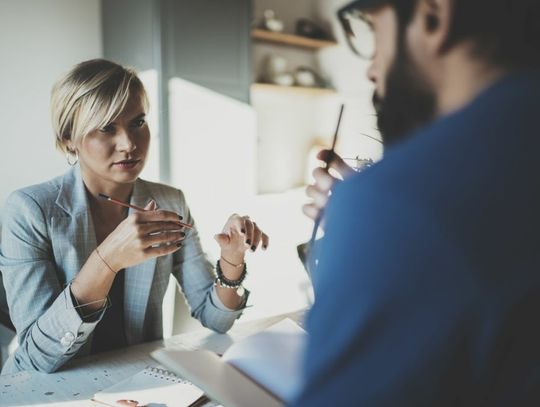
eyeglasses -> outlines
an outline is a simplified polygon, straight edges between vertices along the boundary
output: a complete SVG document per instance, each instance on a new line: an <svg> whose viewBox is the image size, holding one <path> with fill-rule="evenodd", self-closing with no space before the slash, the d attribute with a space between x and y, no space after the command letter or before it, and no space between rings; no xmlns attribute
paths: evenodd
<svg viewBox="0 0 540 407"><path fill-rule="evenodd" d="M339 20L345 33L348 44L353 53L363 59L369 60L373 58L375 49L375 41L371 19L367 14L359 8L361 1L355 1L340 9L337 14Z"/></svg>
<svg viewBox="0 0 540 407"><path fill-rule="evenodd" d="M358 156L354 157L356 158L342 158L343 161L351 168L356 172L360 172L368 168L373 166L375 164L373 159L369 158L361 158Z"/></svg>

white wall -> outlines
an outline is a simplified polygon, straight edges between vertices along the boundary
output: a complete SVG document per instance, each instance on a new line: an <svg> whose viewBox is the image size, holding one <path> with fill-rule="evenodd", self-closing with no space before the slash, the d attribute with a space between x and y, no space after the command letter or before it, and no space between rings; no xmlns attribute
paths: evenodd
<svg viewBox="0 0 540 407"><path fill-rule="evenodd" d="M219 258L219 246L212 237L220 232L231 213L252 214L250 203L255 194L255 172L256 132L255 115L251 106L180 78L172 78L169 83L171 184L183 191L195 219L203 247L213 261ZM175 319L172 329L173 333L185 332L199 324L189 316L183 298L178 295L175 310ZM165 318L166 335L168 326L166 305Z"/></svg>
<svg viewBox="0 0 540 407"><path fill-rule="evenodd" d="M0 121L2 125L0 133L0 211L8 194L15 189L49 179L64 172L67 167L65 158L55 150L49 115L49 105L50 91L54 82L75 64L84 60L102 56L102 49L100 0L0 0Z"/></svg>

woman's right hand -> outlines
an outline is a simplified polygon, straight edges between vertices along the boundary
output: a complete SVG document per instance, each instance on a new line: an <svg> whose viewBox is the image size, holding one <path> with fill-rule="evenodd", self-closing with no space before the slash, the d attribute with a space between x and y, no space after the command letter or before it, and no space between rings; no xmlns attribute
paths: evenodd
<svg viewBox="0 0 540 407"><path fill-rule="evenodd" d="M331 191L336 182L339 182L355 172L350 166L346 164L340 156L329 150L323 150L318 153L317 158L321 160L330 162L329 167L337 172L341 178L337 178L331 175L326 169L319 167L313 171L314 183L306 188L306 195L313 201L304 205L302 209L305 215L314 220L319 216L319 214L325 207L331 194Z"/></svg>
<svg viewBox="0 0 540 407"><path fill-rule="evenodd" d="M155 210L155 202L152 201L145 207L146 211L134 212L118 225L98 247L99 253L111 268L115 271L136 265L148 259L169 254L179 250L186 235L184 227L180 225L181 217L176 213L164 210Z"/></svg>

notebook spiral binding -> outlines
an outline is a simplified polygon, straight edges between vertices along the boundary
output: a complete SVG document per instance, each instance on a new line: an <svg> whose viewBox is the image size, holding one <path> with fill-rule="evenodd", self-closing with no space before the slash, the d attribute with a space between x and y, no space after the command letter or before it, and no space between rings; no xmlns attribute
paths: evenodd
<svg viewBox="0 0 540 407"><path fill-rule="evenodd" d="M144 371L144 374L150 375L161 379L166 380L172 383L191 383L181 378L175 374L167 370L155 367L148 366Z"/></svg>

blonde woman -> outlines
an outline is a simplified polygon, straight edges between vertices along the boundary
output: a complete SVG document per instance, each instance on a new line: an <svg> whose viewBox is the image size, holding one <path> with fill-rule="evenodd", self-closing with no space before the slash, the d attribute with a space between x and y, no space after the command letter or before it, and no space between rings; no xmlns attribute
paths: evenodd
<svg viewBox="0 0 540 407"><path fill-rule="evenodd" d="M16 191L7 199L3 220L0 261L11 317L17 331L19 347L6 363L1 373L11 373L23 370L54 372L72 358L162 338L162 302L171 272L178 281L194 316L205 326L219 332L226 332L241 314L249 294L241 285L246 272L244 257L246 250L267 249L268 238L249 217L232 215L216 238L221 248L221 257L215 266L208 261L201 247L193 219L181 191L164 185L138 179L147 158L150 136L145 117L148 105L144 87L134 72L110 61L92 60L77 65L55 85L52 94L52 117L57 147L65 153L72 167L66 174L44 183ZM101 194L146 210L127 209L102 198Z"/></svg>

